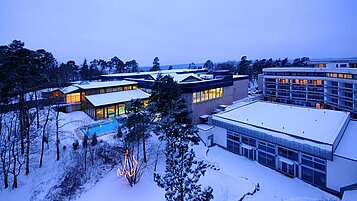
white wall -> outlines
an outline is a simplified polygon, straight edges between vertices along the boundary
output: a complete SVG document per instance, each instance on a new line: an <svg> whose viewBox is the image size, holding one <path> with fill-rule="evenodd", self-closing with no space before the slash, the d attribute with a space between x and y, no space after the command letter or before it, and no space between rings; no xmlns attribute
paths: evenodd
<svg viewBox="0 0 357 201"><path fill-rule="evenodd" d="M214 143L226 148L227 146L227 130L216 126L212 129L211 129L212 134L214 134Z"/></svg>
<svg viewBox="0 0 357 201"><path fill-rule="evenodd" d="M334 190L339 192L340 188L353 184L357 183L357 162L339 157L334 155L333 157L333 161L331 161L327 160L327 187Z"/></svg>

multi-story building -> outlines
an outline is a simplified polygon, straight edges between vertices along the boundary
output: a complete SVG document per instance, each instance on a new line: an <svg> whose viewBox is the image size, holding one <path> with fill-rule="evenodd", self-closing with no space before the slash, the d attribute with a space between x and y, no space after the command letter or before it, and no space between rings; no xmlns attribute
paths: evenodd
<svg viewBox="0 0 357 201"><path fill-rule="evenodd" d="M330 64L320 63L314 64L319 67L297 67L269 68L263 69L263 88L264 100L320 108L324 108L351 112L351 118L357 118L357 68L354 68L357 61L354 63L336 63Z"/></svg>
<svg viewBox="0 0 357 201"><path fill-rule="evenodd" d="M234 153L255 161L262 165L266 166L282 173L290 177L298 178L306 182L333 193L341 195L346 190L353 189L357 184L357 147L355 144L357 137L356 133L357 127L357 121L351 120L349 112L310 108L290 105L264 102L258 102L245 103L235 108L216 114L212 115L207 124L198 124L200 138L208 145L218 145Z"/></svg>

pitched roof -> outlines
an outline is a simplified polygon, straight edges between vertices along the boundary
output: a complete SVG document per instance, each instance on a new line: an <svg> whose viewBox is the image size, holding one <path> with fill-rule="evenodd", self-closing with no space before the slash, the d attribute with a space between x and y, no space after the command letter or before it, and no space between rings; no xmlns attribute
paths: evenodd
<svg viewBox="0 0 357 201"><path fill-rule="evenodd" d="M122 81L114 81L96 82L84 82L77 84L72 85L81 89L91 89L102 88L111 87L120 86L133 85L138 83L136 82L124 80L120 80Z"/></svg>

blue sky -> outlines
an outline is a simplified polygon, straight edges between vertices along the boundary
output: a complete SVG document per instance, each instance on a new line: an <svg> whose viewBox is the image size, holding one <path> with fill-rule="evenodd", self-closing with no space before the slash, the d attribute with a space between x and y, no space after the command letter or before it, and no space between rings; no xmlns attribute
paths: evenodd
<svg viewBox="0 0 357 201"><path fill-rule="evenodd" d="M357 0L196 0L152 0L148 1L128 0L30 0L0 0L0 44L9 44L12 40L17 39L24 41L27 47L33 49L43 48L53 53L59 61L75 60L80 63L85 59L101 58L107 60L116 55L124 61L133 59L137 60L140 66L152 65L152 61L155 56L159 56L161 64L200 63L210 59L215 62L230 60L239 60L242 55L247 55L249 59L264 58L293 58L305 56L312 58L347 57L357 56Z"/></svg>

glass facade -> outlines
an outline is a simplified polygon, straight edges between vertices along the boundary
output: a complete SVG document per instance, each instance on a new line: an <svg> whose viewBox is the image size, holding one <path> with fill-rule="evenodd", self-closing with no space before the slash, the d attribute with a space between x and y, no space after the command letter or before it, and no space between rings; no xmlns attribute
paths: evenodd
<svg viewBox="0 0 357 201"><path fill-rule="evenodd" d="M260 164L276 170L292 177L297 177L307 182L322 188L326 188L326 160L316 157L294 150L279 146L273 143L270 143L260 139L246 136L231 130L227 130L227 150L236 154L241 155L250 159L258 161Z"/></svg>
<svg viewBox="0 0 357 201"><path fill-rule="evenodd" d="M202 102L213 99L222 97L223 95L223 87L218 87L220 88L217 88L195 92L193 94L193 103L197 103Z"/></svg>
<svg viewBox="0 0 357 201"><path fill-rule="evenodd" d="M73 103L80 102L81 100L81 95L78 91L78 93L74 93L66 94L66 103Z"/></svg>

